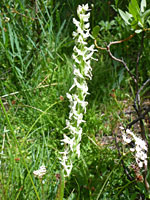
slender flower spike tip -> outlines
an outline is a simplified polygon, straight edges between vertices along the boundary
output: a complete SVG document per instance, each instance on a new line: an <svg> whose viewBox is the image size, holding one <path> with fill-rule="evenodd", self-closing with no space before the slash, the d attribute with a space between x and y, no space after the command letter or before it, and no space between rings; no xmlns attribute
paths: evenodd
<svg viewBox="0 0 150 200"><path fill-rule="evenodd" d="M88 103L85 101L86 95L90 93L88 93L88 87L86 81L87 78L92 79L92 69L90 64L92 57L93 53L98 50L94 50L94 45L88 46L87 40L90 36L90 27L89 20L90 16L88 4L84 5L79 5L77 9L77 14L79 18L79 21L73 18L73 22L77 28L73 33L73 37L75 41L75 45L73 49L73 54L72 56L74 61L73 68L73 73L74 77L73 80L73 84L69 91L66 95L69 100L70 104L69 108L70 108L69 118L66 122L66 128L69 130L70 136L69 138L65 133L64 138L60 143L65 145L65 151L60 153L64 156L60 159L65 172L65 176L69 176L73 167L73 163L76 157L80 158L80 145L82 134L82 129L81 125L84 121L83 116L86 112L86 107Z"/></svg>
<svg viewBox="0 0 150 200"><path fill-rule="evenodd" d="M144 165L147 166L147 155L148 149L145 141L138 137L131 131L128 128L125 132L125 129L122 127L119 128L122 130L122 136L125 143L125 144L129 144L130 142L134 142L134 148L130 148L131 153L132 152L135 152L135 159L137 164L139 168L142 168Z"/></svg>

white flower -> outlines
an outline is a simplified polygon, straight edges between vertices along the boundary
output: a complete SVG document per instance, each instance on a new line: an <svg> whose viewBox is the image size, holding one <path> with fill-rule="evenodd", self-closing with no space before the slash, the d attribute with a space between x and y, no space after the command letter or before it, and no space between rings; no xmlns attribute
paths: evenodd
<svg viewBox="0 0 150 200"><path fill-rule="evenodd" d="M72 56L76 63L81 64L81 62L74 53Z"/></svg>
<svg viewBox="0 0 150 200"><path fill-rule="evenodd" d="M75 46L74 47L73 49L74 51L75 52L79 55L77 56L84 56L85 54L86 53L82 50L81 50Z"/></svg>
<svg viewBox="0 0 150 200"><path fill-rule="evenodd" d="M124 134L122 135L124 142L129 143L132 141L131 139Z"/></svg>
<svg viewBox="0 0 150 200"><path fill-rule="evenodd" d="M60 152L58 153L62 154L64 159L62 160L65 161L68 159L67 156L69 152L68 149L64 149L66 150L64 152ZM60 158L60 160L61 160L61 159Z"/></svg>
<svg viewBox="0 0 150 200"><path fill-rule="evenodd" d="M86 47L87 52L88 51L92 51L93 53L97 51L98 50L94 49L94 45L89 46L91 47Z"/></svg>
<svg viewBox="0 0 150 200"><path fill-rule="evenodd" d="M84 79L84 78L79 69L75 68L73 74L74 72L74 75L83 79Z"/></svg>
<svg viewBox="0 0 150 200"><path fill-rule="evenodd" d="M136 163L138 164L139 168L142 168L143 167L143 163L140 159L136 157Z"/></svg>
<svg viewBox="0 0 150 200"><path fill-rule="evenodd" d="M77 121L77 127L79 127L79 126L82 122L86 122L83 120L83 114L81 112L80 114L74 115L74 119L78 120Z"/></svg>
<svg viewBox="0 0 150 200"><path fill-rule="evenodd" d="M82 4L82 7L80 4L77 9L77 14L80 16L81 13L87 11L89 11L90 10L88 6L88 4L84 4L86 5Z"/></svg>
<svg viewBox="0 0 150 200"><path fill-rule="evenodd" d="M73 101L72 96L68 93L66 93L66 95L69 100L69 101Z"/></svg>
<svg viewBox="0 0 150 200"><path fill-rule="evenodd" d="M80 35L79 36L77 40L77 43L85 45L87 45L87 42L85 42L83 37ZM78 33L77 32L77 34L78 34Z"/></svg>
<svg viewBox="0 0 150 200"><path fill-rule="evenodd" d="M93 52L93 51L83 57L83 59L85 62L92 58Z"/></svg>
<svg viewBox="0 0 150 200"><path fill-rule="evenodd" d="M78 21L74 18L73 19L73 23L78 27L80 27L80 22ZM75 33L74 31L73 34Z"/></svg>
<svg viewBox="0 0 150 200"><path fill-rule="evenodd" d="M73 34L72 32L73 39L77 37L78 35L78 33L74 31L73 30Z"/></svg>
<svg viewBox="0 0 150 200"><path fill-rule="evenodd" d="M84 21L84 22L88 22L89 21L90 13L86 13L88 14L80 14L80 19Z"/></svg>
<svg viewBox="0 0 150 200"><path fill-rule="evenodd" d="M148 149L145 141L135 135L132 131L128 129L125 131L126 130L122 127L119 128L124 131L122 135L124 142L127 143L134 142L135 146L134 148L130 148L131 153L132 152L135 152L135 157L137 165L141 168L143 167L143 164L147 165L147 153Z"/></svg>
<svg viewBox="0 0 150 200"><path fill-rule="evenodd" d="M133 132L131 131L129 130L131 129L126 129L126 133L134 137L135 139L135 136Z"/></svg>
<svg viewBox="0 0 150 200"><path fill-rule="evenodd" d="M72 35L77 35L76 36L80 34L82 38L86 40L90 35L90 30L88 29L82 29L82 27L78 25L77 28L76 34L75 33ZM76 23L79 21L74 22ZM77 39L77 41L78 41L78 40ZM87 44L87 43L86 42L86 44Z"/></svg>
<svg viewBox="0 0 150 200"><path fill-rule="evenodd" d="M4 17L4 21L7 22L11 21L10 20L10 18L8 17Z"/></svg>
<svg viewBox="0 0 150 200"><path fill-rule="evenodd" d="M144 160L144 165L147 166L147 160Z"/></svg>
<svg viewBox="0 0 150 200"><path fill-rule="evenodd" d="M85 70L84 72L85 76L90 78L91 81L92 78L92 72L91 74L92 69L90 65L90 61L89 59L86 63Z"/></svg>
<svg viewBox="0 0 150 200"><path fill-rule="evenodd" d="M85 29L88 29L90 27L90 23L88 23L84 25Z"/></svg>
<svg viewBox="0 0 150 200"><path fill-rule="evenodd" d="M68 153L69 153L67 149L63 152L60 152L60 154L63 154L63 157L60 162L64 168L64 169L66 173L65 177L66 176L69 176L71 172L72 168L73 167L72 162L69 164L67 163L68 159Z"/></svg>
<svg viewBox="0 0 150 200"><path fill-rule="evenodd" d="M72 119L72 117L77 111L76 112L76 107L78 102L74 100L73 96L72 96L68 93L66 94L68 99L69 99L70 103L70 106L69 106L71 110L69 114L69 119ZM77 114L76 113L76 115L77 115Z"/></svg>
<svg viewBox="0 0 150 200"><path fill-rule="evenodd" d="M81 101L78 97L77 101L82 107L84 111L85 114L86 112L86 107L88 104L89 103L85 101Z"/></svg>
<svg viewBox="0 0 150 200"><path fill-rule="evenodd" d="M145 141L137 137L136 136L135 143L136 145L140 147L140 148L146 150L144 151L148 151L148 149L146 145Z"/></svg>
<svg viewBox="0 0 150 200"><path fill-rule="evenodd" d="M46 169L44 165L42 165L38 170L34 171L33 172L34 176L40 178L38 179L42 179L42 178L46 173Z"/></svg>
<svg viewBox="0 0 150 200"><path fill-rule="evenodd" d="M119 128L122 130L125 130L124 127L120 126Z"/></svg>
<svg viewBox="0 0 150 200"><path fill-rule="evenodd" d="M69 176L71 172L73 166L72 163L69 165L65 165L64 168L67 173L66 177L67 176Z"/></svg>
<svg viewBox="0 0 150 200"><path fill-rule="evenodd" d="M87 39L90 35L90 30L88 28L87 30L83 32L84 31L78 32L82 35L83 39ZM79 31L78 29L77 31Z"/></svg>
<svg viewBox="0 0 150 200"><path fill-rule="evenodd" d="M66 126L67 124L66 129L67 127L70 131L72 135L78 135L78 136L81 141L82 128L80 127L75 127L71 124L69 120L66 120Z"/></svg>
<svg viewBox="0 0 150 200"><path fill-rule="evenodd" d="M80 4L77 9L77 13L81 21L82 19L84 22L88 22L90 15L90 13L84 14L91 9L88 8L88 4L84 5L80 6Z"/></svg>
<svg viewBox="0 0 150 200"><path fill-rule="evenodd" d="M74 137L71 139L67 136L64 134L64 139L61 140L62 142L70 145L71 152L72 150L73 152L73 147L75 138Z"/></svg>
<svg viewBox="0 0 150 200"><path fill-rule="evenodd" d="M84 94L90 94L86 91L88 91L88 87L85 81L84 80L82 84L81 84L78 82L76 76L74 79L74 82L72 86L69 90L70 91L75 87L79 88L80 89L81 89Z"/></svg>
<svg viewBox="0 0 150 200"><path fill-rule="evenodd" d="M130 148L131 153L132 152L135 152L135 148Z"/></svg>

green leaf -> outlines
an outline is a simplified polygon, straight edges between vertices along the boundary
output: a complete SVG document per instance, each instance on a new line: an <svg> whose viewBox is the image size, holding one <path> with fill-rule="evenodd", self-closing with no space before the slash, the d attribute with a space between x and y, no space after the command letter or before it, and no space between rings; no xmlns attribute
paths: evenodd
<svg viewBox="0 0 150 200"><path fill-rule="evenodd" d="M138 18L140 18L140 9L138 4L136 0L131 0L130 4L129 2L129 8L128 6L129 11L137 21Z"/></svg>
<svg viewBox="0 0 150 200"><path fill-rule="evenodd" d="M140 8L141 12L145 12L144 11L146 7L146 0L142 0L141 3Z"/></svg>
<svg viewBox="0 0 150 200"><path fill-rule="evenodd" d="M131 200L135 200L138 194L139 193L135 193L131 195Z"/></svg>
<svg viewBox="0 0 150 200"><path fill-rule="evenodd" d="M0 26L2 33L3 42L5 45L6 41L5 32L3 26L2 25L2 21L0 16Z"/></svg>
<svg viewBox="0 0 150 200"><path fill-rule="evenodd" d="M92 34L95 39L98 35L100 30L100 27L98 25L94 27L92 31Z"/></svg>
<svg viewBox="0 0 150 200"><path fill-rule="evenodd" d="M115 0L115 5L118 6L118 1L120 0Z"/></svg>
<svg viewBox="0 0 150 200"><path fill-rule="evenodd" d="M129 21L132 17L132 15L126 11L127 12L123 12L123 11L119 9L119 13L122 18L126 23L130 25L130 22Z"/></svg>
<svg viewBox="0 0 150 200"><path fill-rule="evenodd" d="M133 20L131 24L132 29L135 30L136 30L138 26L138 22L135 20Z"/></svg>
<svg viewBox="0 0 150 200"><path fill-rule="evenodd" d="M141 21L138 21L138 25L140 28L144 28L144 23L141 23Z"/></svg>
<svg viewBox="0 0 150 200"><path fill-rule="evenodd" d="M14 31L14 36L16 48L20 56L21 53L21 50L19 44L18 38L15 32Z"/></svg>
<svg viewBox="0 0 150 200"><path fill-rule="evenodd" d="M150 15L150 9L149 9L145 11L142 16L142 17L145 22Z"/></svg>
<svg viewBox="0 0 150 200"><path fill-rule="evenodd" d="M14 35L11 27L9 23L8 26L8 28L10 40L11 48L12 48L12 52L15 53L14 48Z"/></svg>

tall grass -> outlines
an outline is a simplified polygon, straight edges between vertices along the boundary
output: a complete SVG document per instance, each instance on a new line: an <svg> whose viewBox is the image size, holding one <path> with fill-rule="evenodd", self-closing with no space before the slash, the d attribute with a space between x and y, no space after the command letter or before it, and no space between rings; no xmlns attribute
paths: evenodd
<svg viewBox="0 0 150 200"><path fill-rule="evenodd" d="M2 65L0 78L3 80L0 85L1 91L1 117L1 155L0 164L1 170L0 177L1 181L0 186L0 199L41 199L42 195L41 186L38 180L33 177L33 170L37 169L43 162L46 166L47 170L43 186L46 199L54 199L56 194L59 179L56 178L59 168L58 160L54 159L58 156L58 150L60 138L62 138L62 130L64 126L66 109L64 108L65 100L60 102L60 96L64 96L68 89L70 81L71 63L70 59L61 53L61 48L65 43L67 38L63 37L63 31L66 24L65 20L58 28L59 31L56 34L53 22L53 14L57 8L52 6L48 1L38 1L28 4L25 2L19 1L12 5L12 2L4 2L0 20L1 33L0 37L1 55L1 61ZM10 18L7 22L6 17ZM58 20L61 16L57 16ZM64 81L64 75L66 79Z"/></svg>
<svg viewBox="0 0 150 200"><path fill-rule="evenodd" d="M50 0L24 1L1 0L0 23L0 112L0 199L5 200L9 199L18 200L48 199L53 200L57 198L60 182L60 171L61 167L58 158L63 147L60 142L65 132L64 128L66 125L65 121L69 113L66 95L73 82L72 77L72 60L71 56L74 43L71 34L74 29L72 22L72 17L76 15L76 8L79 3L85 3L86 1L58 1ZM93 63L93 80L89 85L89 91L91 94L88 98L89 102L85 119L87 123L83 127L83 139L81 145L81 158L75 161L75 166L69 179L65 184L65 190L64 199L69 200L89 200L94 200L100 197L100 199L129 199L131 195L133 200L142 190L143 194L142 184L136 183L136 189L127 179L121 166L117 151L113 144L109 146L102 143L101 138L103 137L112 136L119 122L125 122L122 111L125 107L123 100L128 98L129 87L125 82L124 78L127 74L122 74L121 70L115 63L110 61L109 57L104 53L100 52L95 55L99 60L97 63ZM93 27L103 19L108 20L115 15L107 1L96 2L96 0L91 2L96 6L92 9L91 23ZM33 171L39 169L44 163L47 171L41 182L38 178L34 177ZM124 28L116 23L117 30L110 31L106 38L109 41L111 35L116 38L118 37L118 31L123 32ZM125 156L125 163L128 164L131 160L131 154L129 157ZM112 89L115 89L116 97L118 101L112 97ZM146 72L141 70L141 74L147 73L149 64L146 64ZM114 51L119 55L121 47ZM150 50L146 45L146 56ZM128 48L126 45L124 48L125 53ZM144 58L145 62L148 63L149 59ZM130 44L135 46L136 41ZM119 83L119 78L122 79ZM122 109L120 113L120 106Z"/></svg>

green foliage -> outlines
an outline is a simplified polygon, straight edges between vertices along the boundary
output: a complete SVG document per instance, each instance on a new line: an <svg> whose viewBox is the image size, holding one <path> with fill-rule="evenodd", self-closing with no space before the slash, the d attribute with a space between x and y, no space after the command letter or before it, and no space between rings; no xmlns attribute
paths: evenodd
<svg viewBox="0 0 150 200"><path fill-rule="evenodd" d="M0 95L2 101L0 108L0 133L0 199L5 200L7 199L18 200L48 199L55 200L60 187L60 174L61 168L59 160L60 154L58 153L64 149L60 141L66 131L65 126L69 111L66 95L72 83L72 69L73 61L71 57L74 41L72 38L72 32L74 29L72 22L72 18L76 16L76 9L79 4L86 3L87 1L60 0L56 1L52 0L23 1L1 0L0 21ZM93 80L88 82L90 95L86 98L88 102L87 113L85 116L86 123L83 127L83 136L81 146L81 156L79 160L76 160L72 175L65 183L65 188L64 199L69 200L84 200L109 199L124 200L128 199L133 200L140 199L142 194L145 199L150 199L149 194L146 190L143 183L137 181L133 170L130 166L134 161L133 157L119 143L121 153L127 153L123 158L126 167L128 167L130 173L134 178L133 182L128 180L121 163L121 160L115 145L114 134L119 133L118 128L120 123L125 124L131 120L133 116L129 119L125 115L126 109L131 107L134 97L134 87L129 76L119 63L111 60L105 51L99 51L94 54L98 61L92 61L93 73ZM139 1L133 0L128 4L124 1L100 1L95 0L89 1L91 8L91 32L93 37L98 40L98 45L104 47L111 41L121 40L128 37L133 31L139 33L131 40L117 46L112 46L111 49L115 56L119 58L124 58L132 73L136 74L135 67L138 53L141 46L141 31L144 32L144 41L138 69L140 86L150 75L149 39L150 35L148 31L150 23L150 2L143 0L138 5ZM43 164L45 164L47 172L42 181L33 176L33 171L38 169ZM141 101L149 100L149 86L142 91ZM107 139L106 144L102 141L105 137ZM150 175L148 172L147 178L149 182ZM119 15L115 12L119 8ZM87 41L92 44L94 40ZM147 138L149 129L147 127ZM128 11L124 11L128 7Z"/></svg>
<svg viewBox="0 0 150 200"><path fill-rule="evenodd" d="M148 19L150 15L150 9L146 10L145 10L147 6L146 4L146 0L141 0L140 8L137 1L138 0L131 0L128 7L129 12L124 12L120 9L119 8L119 12L121 16L126 23L131 26L131 30L132 28L136 33L140 33L144 30L147 29L147 24L150 25Z"/></svg>

